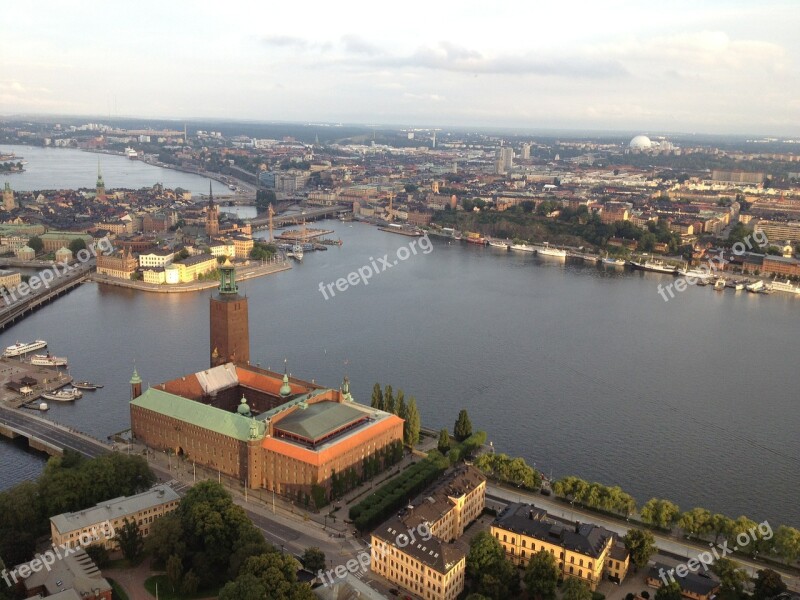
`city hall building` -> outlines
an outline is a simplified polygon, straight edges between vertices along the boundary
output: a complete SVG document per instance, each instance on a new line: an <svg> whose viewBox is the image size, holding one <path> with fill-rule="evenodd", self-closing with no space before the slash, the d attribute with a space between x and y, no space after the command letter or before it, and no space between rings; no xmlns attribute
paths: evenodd
<svg viewBox="0 0 800 600"><path fill-rule="evenodd" d="M210 300L210 368L156 385L142 392L141 379L136 372L131 382L131 429L136 440L155 450L170 452L235 478L251 489L264 489L297 499L311 494L313 485L319 485L330 492L332 476L352 468L361 475L366 459L383 456L403 439L403 420L394 415L353 401L346 376L340 389L325 388L309 382L250 365L247 298L237 294L233 267L228 263L222 266L220 292Z"/></svg>

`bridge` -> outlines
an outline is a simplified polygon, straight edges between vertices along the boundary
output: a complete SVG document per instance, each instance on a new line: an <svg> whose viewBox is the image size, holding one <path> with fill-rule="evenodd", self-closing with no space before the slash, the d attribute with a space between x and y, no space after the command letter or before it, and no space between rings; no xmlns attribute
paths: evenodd
<svg viewBox="0 0 800 600"><path fill-rule="evenodd" d="M56 277L50 285L18 299L14 297L14 290L4 293L0 302L0 331L22 318L26 315L82 284L87 278L94 266L95 261L93 259L82 264L71 265L71 270Z"/></svg>
<svg viewBox="0 0 800 600"><path fill-rule="evenodd" d="M343 212L348 212L351 210L348 206L335 205L333 206L324 206L304 209L300 212L293 212L277 216L273 216L273 227L281 227L287 225L298 225L304 222L312 221L325 218L334 217ZM265 214L249 220L253 230L266 229L269 225L269 216Z"/></svg>
<svg viewBox="0 0 800 600"><path fill-rule="evenodd" d="M64 426L23 411L0 407L0 434L11 439L23 438L27 440L30 447L47 453L52 456L61 456L67 448L90 458L94 458L112 451L112 446Z"/></svg>

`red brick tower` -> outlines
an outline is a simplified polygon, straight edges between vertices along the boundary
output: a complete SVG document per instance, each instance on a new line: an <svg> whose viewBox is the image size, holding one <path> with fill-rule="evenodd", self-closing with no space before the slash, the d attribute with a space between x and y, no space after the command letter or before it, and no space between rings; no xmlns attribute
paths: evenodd
<svg viewBox="0 0 800 600"><path fill-rule="evenodd" d="M247 298L239 295L235 280L235 269L228 259L220 269L220 284L218 293L210 299L210 363L211 367L231 362L243 364L249 364L249 338L248 305Z"/></svg>

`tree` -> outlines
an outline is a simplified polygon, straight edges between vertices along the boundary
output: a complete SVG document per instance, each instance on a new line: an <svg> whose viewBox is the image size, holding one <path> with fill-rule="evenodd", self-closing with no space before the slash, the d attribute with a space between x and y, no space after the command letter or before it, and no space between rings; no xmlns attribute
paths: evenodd
<svg viewBox="0 0 800 600"><path fill-rule="evenodd" d="M468 576L476 580L480 578L481 574L488 572L499 562L504 559L504 550L500 543L487 531L483 531L475 536L470 543L470 549L466 561L466 571Z"/></svg>
<svg viewBox="0 0 800 600"><path fill-rule="evenodd" d="M711 567L712 572L716 574L720 581L721 585L718 597L722 600L738 600L743 597L744 587L749 579L745 571L741 569L737 563L727 558L719 558Z"/></svg>
<svg viewBox="0 0 800 600"><path fill-rule="evenodd" d="M451 445L450 437L447 429L442 429L440 432L438 441L437 448L441 453L446 455L450 449Z"/></svg>
<svg viewBox="0 0 800 600"><path fill-rule="evenodd" d="M468 438L472 433L472 425L467 412L466 409L462 409L459 413L454 428L454 436L457 441L461 442Z"/></svg>
<svg viewBox="0 0 800 600"><path fill-rule="evenodd" d="M627 532L623 539L624 545L630 554L631 560L637 569L646 566L650 558L657 550L654 537L650 531L638 529L632 529Z"/></svg>
<svg viewBox="0 0 800 600"><path fill-rule="evenodd" d="M562 600L592 600L592 593L587 584L583 580L573 577L567 577L562 586Z"/></svg>
<svg viewBox="0 0 800 600"><path fill-rule="evenodd" d="M529 597L539 600L555 600L557 585L560 573L554 556L545 550L541 550L532 556L527 566L523 577L528 593Z"/></svg>
<svg viewBox="0 0 800 600"><path fill-rule="evenodd" d="M720 536L727 537L732 527L733 521L724 515L717 513L712 516L710 523L711 530L715 535L714 543L718 542Z"/></svg>
<svg viewBox="0 0 800 600"><path fill-rule="evenodd" d="M767 600L787 591L787 586L778 573L770 569L762 569L757 571L757 576L752 579L753 583L753 600Z"/></svg>
<svg viewBox="0 0 800 600"><path fill-rule="evenodd" d="M656 498L652 498L641 508L640 514L643 522L663 528L668 529L680 513L678 506L669 501Z"/></svg>
<svg viewBox="0 0 800 600"><path fill-rule="evenodd" d="M183 566L181 558L176 555L171 555L167 561L166 570L167 577L171 584L173 593L177 589L183 576Z"/></svg>
<svg viewBox="0 0 800 600"><path fill-rule="evenodd" d="M109 553L105 546L101 544L93 544L85 548L86 552L98 568L102 569L109 565L110 560Z"/></svg>
<svg viewBox="0 0 800 600"><path fill-rule="evenodd" d="M186 551L186 545L183 539L183 528L178 514L173 512L156 519L151 526L149 534L145 540L145 549L153 558L158 565L165 566L169 558L174 555L184 558Z"/></svg>
<svg viewBox="0 0 800 600"><path fill-rule="evenodd" d="M302 559L303 566L309 571L316 573L324 569L326 565L326 557L324 552L320 549L316 547L308 547L304 552Z"/></svg>
<svg viewBox="0 0 800 600"><path fill-rule="evenodd" d="M397 397L395 403L395 414L406 421L407 416L407 412L408 408L405 402L404 393L402 390L398 390Z"/></svg>
<svg viewBox="0 0 800 600"><path fill-rule="evenodd" d="M130 520L125 518L122 526L118 528L115 538L119 545L124 557L129 561L133 561L137 559L143 549L143 538L140 530L135 520Z"/></svg>
<svg viewBox="0 0 800 600"><path fill-rule="evenodd" d="M68 249L72 251L73 255L77 254L80 251L86 249L86 244L83 238L78 237L72 240L69 244Z"/></svg>
<svg viewBox="0 0 800 600"><path fill-rule="evenodd" d="M678 520L677 524L686 534L702 536L712 533L712 515L707 509L696 507L689 511L683 513Z"/></svg>
<svg viewBox="0 0 800 600"><path fill-rule="evenodd" d="M32 236L28 241L27 245L34 250L37 254L41 253L44 247L43 242L40 237L36 236Z"/></svg>
<svg viewBox="0 0 800 600"><path fill-rule="evenodd" d="M383 410L389 413L395 413L395 400L393 394L392 385L386 385L384 390L383 397L383 404L384 402Z"/></svg>
<svg viewBox="0 0 800 600"><path fill-rule="evenodd" d="M409 446L413 448L419 441L421 424L419 412L418 412L415 398L412 396L409 403L407 411L407 417L404 423L404 442Z"/></svg>
<svg viewBox="0 0 800 600"><path fill-rule="evenodd" d="M383 393L381 387L379 383L375 383L373 389L371 400L371 407L379 410L383 410L384 406Z"/></svg>
<svg viewBox="0 0 800 600"><path fill-rule="evenodd" d="M663 585L656 591L655 600L682 600L682 594L680 585L677 582L673 581L668 584Z"/></svg>
<svg viewBox="0 0 800 600"><path fill-rule="evenodd" d="M192 569L190 569L183 578L183 582L181 586L181 593L186 596L193 596L197 592L199 585L200 581L198 577Z"/></svg>
<svg viewBox="0 0 800 600"><path fill-rule="evenodd" d="M779 526L774 535L775 540L774 547L777 554L788 564L795 562L800 558L800 531L791 527L785 526Z"/></svg>

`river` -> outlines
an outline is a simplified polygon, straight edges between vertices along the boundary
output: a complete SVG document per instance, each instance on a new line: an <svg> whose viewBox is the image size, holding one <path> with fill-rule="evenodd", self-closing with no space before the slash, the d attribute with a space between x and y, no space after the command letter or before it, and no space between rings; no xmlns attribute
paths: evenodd
<svg viewBox="0 0 800 600"><path fill-rule="evenodd" d="M635 496L640 505L653 495L674 500L684 509L699 505L725 514L800 526L797 495L800 488L800 418L794 373L799 345L796 328L800 299L780 293L769 296L692 287L665 303L656 286L673 280L663 275L626 271L434 240L430 253L399 251L413 240L363 224L329 221L316 225L333 229L345 244L310 254L291 270L241 284L250 301L251 358L263 366L281 369L285 358L293 375L336 387L349 374L356 399L367 404L375 381L416 396L424 426L452 428L459 409L467 408L475 428L484 428L497 451L518 455L555 477L568 474L619 486ZM87 283L0 334L0 346L19 340L48 339L52 353L68 355L73 376L104 383L105 389L87 393L73 405L52 405L48 417L103 437L129 427L129 378L135 363L146 385L205 368L208 360L208 293L164 295L142 293ZM44 461L7 442L0 443L0 488L37 475ZM387 254L390 266L367 281L325 297L318 288L374 263Z"/></svg>

